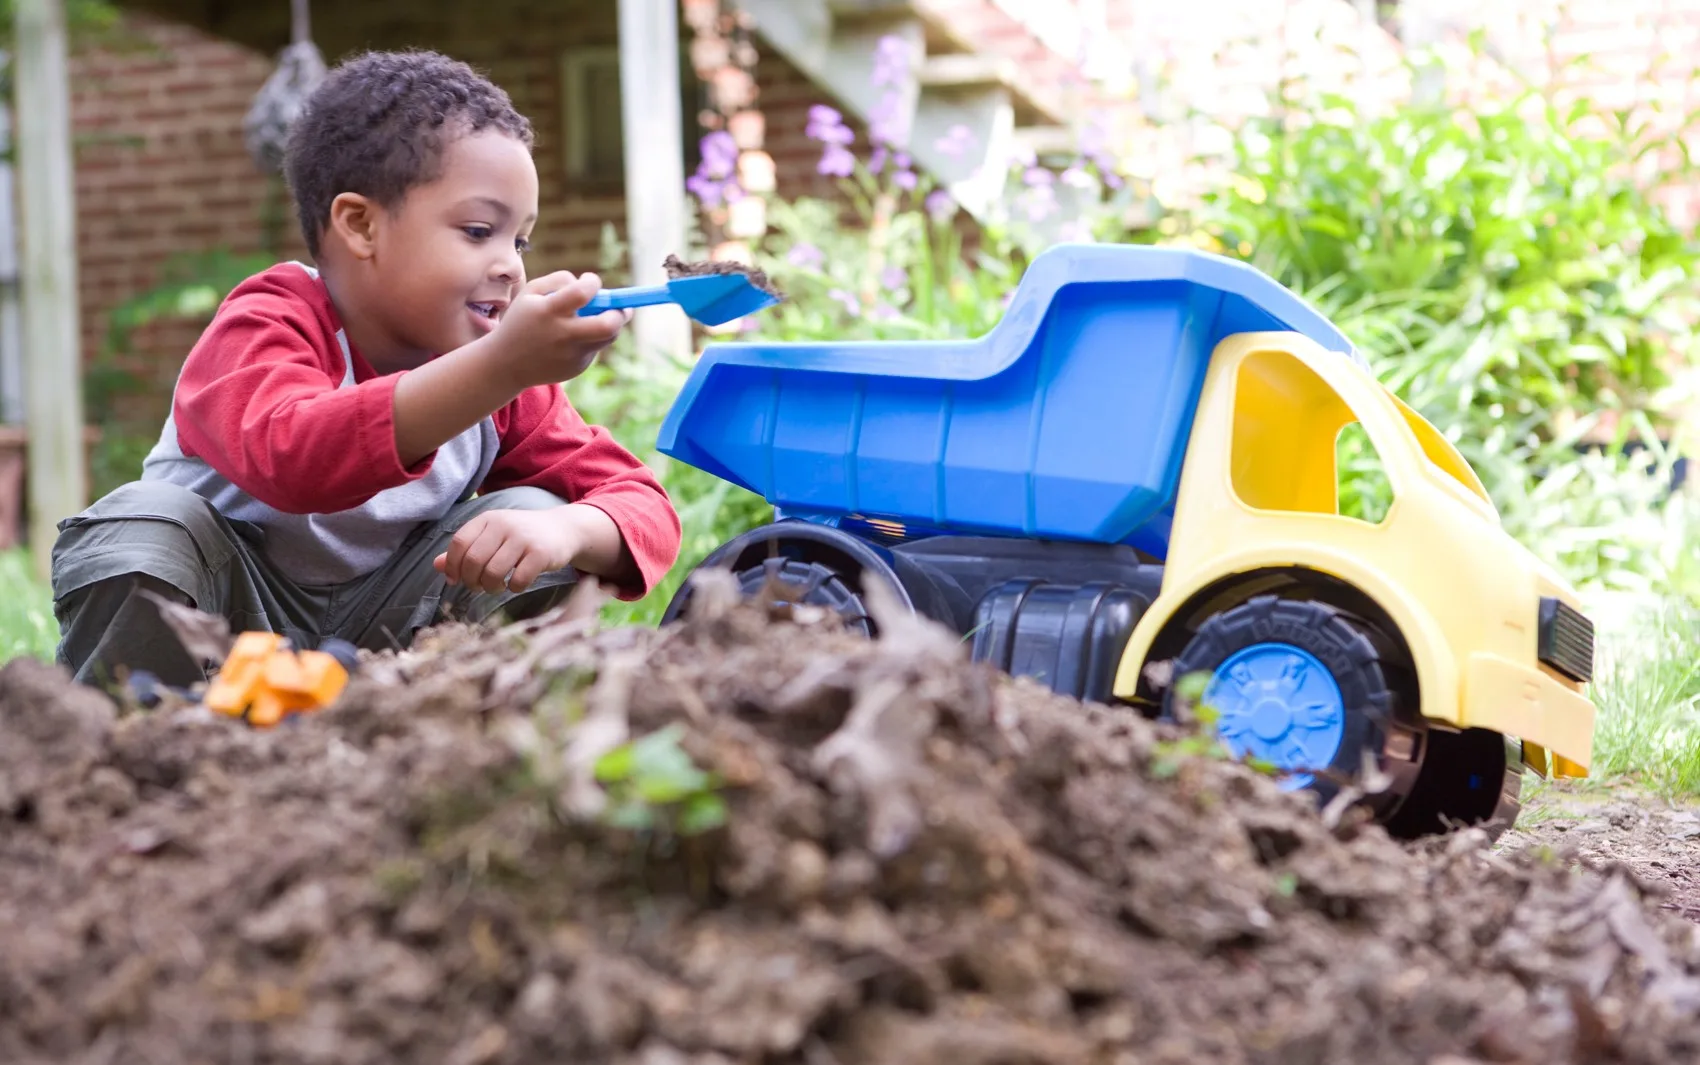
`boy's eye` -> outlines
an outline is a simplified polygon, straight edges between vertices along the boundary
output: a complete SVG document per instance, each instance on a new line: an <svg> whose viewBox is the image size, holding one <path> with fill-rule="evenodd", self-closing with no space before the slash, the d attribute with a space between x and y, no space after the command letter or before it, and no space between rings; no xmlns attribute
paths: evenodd
<svg viewBox="0 0 1700 1065"><path fill-rule="evenodd" d="M521 237L517 237L515 243L516 248L522 255L529 252L531 248L530 242L527 238Z"/></svg>
<svg viewBox="0 0 1700 1065"><path fill-rule="evenodd" d="M492 230L490 226L463 226L462 229L468 236L475 240L483 240L488 239L492 234Z"/></svg>

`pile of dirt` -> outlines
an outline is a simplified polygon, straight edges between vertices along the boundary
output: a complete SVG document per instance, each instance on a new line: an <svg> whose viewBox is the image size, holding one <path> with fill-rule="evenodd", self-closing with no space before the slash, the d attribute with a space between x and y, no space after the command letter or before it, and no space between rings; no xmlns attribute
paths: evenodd
<svg viewBox="0 0 1700 1065"><path fill-rule="evenodd" d="M1581 869L1557 854L1496 855L1474 831L1409 848L1347 819L1330 827L1304 799L1235 764L1189 754L1181 738L1123 713L1081 705L967 663L959 639L921 622L885 616L883 639L869 643L807 618L779 623L712 585L695 597L702 615L665 630L592 630L582 608L498 633L443 629L410 653L370 661L334 709L267 732L185 707L116 716L107 700L23 659L0 669L0 1059L10 1062L627 1062L649 1065L749 1063L1232 1063L1693 1062L1700 1054L1700 937L1623 868Z"/></svg>

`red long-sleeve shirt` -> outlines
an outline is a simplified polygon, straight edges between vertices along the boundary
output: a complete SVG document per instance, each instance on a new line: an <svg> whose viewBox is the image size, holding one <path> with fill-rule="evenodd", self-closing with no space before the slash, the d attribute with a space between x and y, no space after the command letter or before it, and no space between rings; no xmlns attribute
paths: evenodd
<svg viewBox="0 0 1700 1065"><path fill-rule="evenodd" d="M601 427L587 424L556 385L528 388L503 408L411 466L402 465L394 436L393 393L400 374L379 375L348 343L334 306L313 268L286 262L247 279L229 294L183 364L166 429L144 468L144 477L180 482L212 500L227 516L267 527L267 553L300 584L330 584L352 579L378 568L420 522L440 520L455 503L476 493L526 485L602 509L616 523L637 566L638 580L611 589L623 599L639 598L653 588L678 557L680 522L656 476Z"/></svg>

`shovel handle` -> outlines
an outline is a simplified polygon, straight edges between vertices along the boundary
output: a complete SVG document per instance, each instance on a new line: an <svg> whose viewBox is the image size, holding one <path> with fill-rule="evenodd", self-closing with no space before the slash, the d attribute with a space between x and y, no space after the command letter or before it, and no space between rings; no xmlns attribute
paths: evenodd
<svg viewBox="0 0 1700 1065"><path fill-rule="evenodd" d="M596 314L611 309L620 309L654 305L673 302L669 288L665 285L653 286L640 286L601 290L578 312L580 316Z"/></svg>

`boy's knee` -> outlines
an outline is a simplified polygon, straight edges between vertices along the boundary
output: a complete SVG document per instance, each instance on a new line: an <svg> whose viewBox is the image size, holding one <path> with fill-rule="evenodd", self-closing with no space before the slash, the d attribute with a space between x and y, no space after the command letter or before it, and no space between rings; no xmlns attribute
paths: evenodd
<svg viewBox="0 0 1700 1065"><path fill-rule="evenodd" d="M215 512L205 499L180 486L159 482L139 481L120 486L78 514L61 522L52 551L52 584L56 599L95 583L129 575L147 575L188 595L198 599L205 574L224 566L235 549Z"/></svg>

